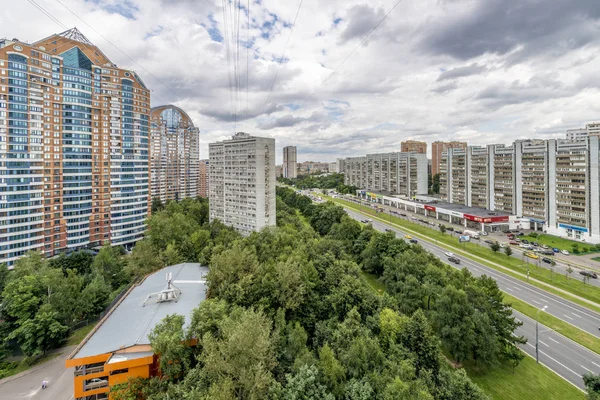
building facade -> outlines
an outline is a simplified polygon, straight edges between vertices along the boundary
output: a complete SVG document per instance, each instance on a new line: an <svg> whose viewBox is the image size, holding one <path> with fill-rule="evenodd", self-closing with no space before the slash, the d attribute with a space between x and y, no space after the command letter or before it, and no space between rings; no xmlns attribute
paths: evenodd
<svg viewBox="0 0 600 400"><path fill-rule="evenodd" d="M325 173L329 172L329 163L323 162L317 162L307 161L309 162L298 163L297 165L298 169L298 173L303 174L321 173Z"/></svg>
<svg viewBox="0 0 600 400"><path fill-rule="evenodd" d="M288 146L283 148L283 158L282 173L284 178L294 179L297 178L297 148L294 146Z"/></svg>
<svg viewBox="0 0 600 400"><path fill-rule="evenodd" d="M336 162L331 162L333 163L329 163L329 173L337 173L339 172L338 167L338 163Z"/></svg>
<svg viewBox="0 0 600 400"><path fill-rule="evenodd" d="M198 195L204 198L208 198L209 178L209 159L201 159L199 163L199 172L198 191Z"/></svg>
<svg viewBox="0 0 600 400"><path fill-rule="evenodd" d="M151 109L150 117L151 121L151 197L158 198L164 203L169 200L177 201L189 197L195 197L199 195L199 168L200 164L199 145L199 129L195 127L189 115L181 109L172 105L166 105Z"/></svg>
<svg viewBox="0 0 600 400"><path fill-rule="evenodd" d="M440 173L442 153L446 150L451 148L456 149L466 149L468 143L455 141L447 142L436 141L432 143L432 163L431 172L433 176Z"/></svg>
<svg viewBox="0 0 600 400"><path fill-rule="evenodd" d="M210 220L220 219L224 224L231 226L246 235L259 230L267 226L275 226L276 222L275 175L275 140L270 138L254 137L240 131L229 140L209 144L209 200Z"/></svg>
<svg viewBox="0 0 600 400"><path fill-rule="evenodd" d="M600 136L600 122L593 122L586 124L585 128L570 129L566 131L566 139L572 141L580 141L585 140L589 136Z"/></svg>
<svg viewBox="0 0 600 400"><path fill-rule="evenodd" d="M412 140L408 140L408 141L401 142L401 152L414 152L419 153L426 154L427 150L427 143L425 142Z"/></svg>
<svg viewBox="0 0 600 400"><path fill-rule="evenodd" d="M16 40L0 39L0 173L5 177L0 180L1 193L0 200L0 262L10 266L28 250L38 250L48 257L67 251L110 243L117 245L128 245L142 238L149 209L149 126L150 92L136 73L119 68L75 28L30 44Z"/></svg>
<svg viewBox="0 0 600 400"><path fill-rule="evenodd" d="M530 222L531 229L586 242L600 243L600 174L598 161L600 157L599 138L594 135L582 140L537 140L517 141L510 145L490 145L486 147L469 147L466 152L455 149L446 150L443 154L440 181L440 192L442 199L453 203L513 214ZM465 176L466 184L462 185Z"/></svg>
<svg viewBox="0 0 600 400"><path fill-rule="evenodd" d="M380 153L378 154L370 154L364 157L354 157L346 158L344 162L344 180L346 185L352 185L364 190L374 191L407 197L413 197L418 194L427 194L427 159L425 154L413 153Z"/></svg>

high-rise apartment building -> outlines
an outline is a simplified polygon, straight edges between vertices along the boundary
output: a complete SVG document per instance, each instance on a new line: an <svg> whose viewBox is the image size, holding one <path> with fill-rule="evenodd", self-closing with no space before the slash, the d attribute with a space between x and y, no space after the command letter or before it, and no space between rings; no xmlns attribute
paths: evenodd
<svg viewBox="0 0 600 400"><path fill-rule="evenodd" d="M294 146L287 146L283 148L283 163L282 167L283 169L282 173L284 178L292 179L297 178L297 148Z"/></svg>
<svg viewBox="0 0 600 400"><path fill-rule="evenodd" d="M432 175L440 174L441 160L443 151L451 148L454 149L466 149L468 143L455 141L447 142L436 141L432 143L432 166L431 171Z"/></svg>
<svg viewBox="0 0 600 400"><path fill-rule="evenodd" d="M380 153L378 154L369 154L364 157L354 157L346 158L344 164L344 179L346 185L352 185L365 190L374 191L409 197L413 197L417 194L427 194L427 159L425 154L411 153Z"/></svg>
<svg viewBox="0 0 600 400"><path fill-rule="evenodd" d="M408 140L408 141L401 142L401 152L414 152L419 153L426 154L427 150L427 143L425 142L412 140Z"/></svg>
<svg viewBox="0 0 600 400"><path fill-rule="evenodd" d="M566 136L567 140L575 141L579 141L584 140L589 136L600 136L600 123L596 122L586 124L585 128L570 129L566 131Z"/></svg>
<svg viewBox="0 0 600 400"><path fill-rule="evenodd" d="M198 195L204 198L208 198L209 178L209 159L201 159L200 161L199 168Z"/></svg>
<svg viewBox="0 0 600 400"><path fill-rule="evenodd" d="M329 173L337 173L339 172L338 167L338 163L336 162L331 162L333 163L329 163Z"/></svg>
<svg viewBox="0 0 600 400"><path fill-rule="evenodd" d="M447 201L509 213L530 221L532 229L587 242L600 243L600 152L599 137L592 136L580 141L559 140L537 140L517 141L510 145L490 145L486 147L468 147L465 157L463 150L450 149L443 152L440 182L440 195Z"/></svg>
<svg viewBox="0 0 600 400"><path fill-rule="evenodd" d="M150 92L136 73L119 68L75 28L30 44L16 40L0 39L0 174L6 177L0 180L1 193L0 200L0 262L10 266L28 250L37 250L49 257L64 251L110 243L121 245L131 244L142 237L150 205L148 188L149 170L148 156Z"/></svg>
<svg viewBox="0 0 600 400"><path fill-rule="evenodd" d="M219 219L225 224L233 227L245 235L276 224L275 173L275 140L270 138L254 137L240 131L229 140L209 144L209 200L210 220Z"/></svg>
<svg viewBox="0 0 600 400"><path fill-rule="evenodd" d="M160 198L163 203L169 200L178 200L188 197L195 197L199 195L199 189L198 185L200 157L199 152L199 129L195 127L189 115L181 109L172 105L166 105L152 108L150 113L151 127L151 197Z"/></svg>

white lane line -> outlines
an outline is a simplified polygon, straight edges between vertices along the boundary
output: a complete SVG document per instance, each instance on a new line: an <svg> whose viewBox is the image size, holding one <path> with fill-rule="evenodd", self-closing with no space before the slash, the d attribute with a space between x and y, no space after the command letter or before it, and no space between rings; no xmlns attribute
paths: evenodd
<svg viewBox="0 0 600 400"><path fill-rule="evenodd" d="M574 317L583 318L577 314L576 314L572 312L572 315L576 316Z"/></svg>
<svg viewBox="0 0 600 400"><path fill-rule="evenodd" d="M551 337L548 337L549 340L551 340L556 343L558 344L560 343Z"/></svg>
<svg viewBox="0 0 600 400"><path fill-rule="evenodd" d="M551 360L555 362L560 365L567 370L578 376L582 376L581 375L563 364L547 354L540 350L539 353L543 354ZM535 349L535 346L529 343L527 343L527 345Z"/></svg>
<svg viewBox="0 0 600 400"><path fill-rule="evenodd" d="M532 299L533 302L539 305L541 305L541 303L537 301Z"/></svg>
<svg viewBox="0 0 600 400"><path fill-rule="evenodd" d="M516 287L513 288L516 290L520 291L522 290Z"/></svg>
<svg viewBox="0 0 600 400"><path fill-rule="evenodd" d="M563 316L571 320L573 320L573 318L567 315L563 314Z"/></svg>
<svg viewBox="0 0 600 400"><path fill-rule="evenodd" d="M600 368L600 365L599 365L596 363L592 361L592 365L593 364L598 367Z"/></svg>
<svg viewBox="0 0 600 400"><path fill-rule="evenodd" d="M594 372L587 368L582 365L581 366L582 368L591 373L594 374Z"/></svg>
<svg viewBox="0 0 600 400"><path fill-rule="evenodd" d="M510 292L514 292L512 289L507 287L506 290L509 290Z"/></svg>
<svg viewBox="0 0 600 400"><path fill-rule="evenodd" d="M547 347L551 347L549 345L540 340L539 341L539 342Z"/></svg>

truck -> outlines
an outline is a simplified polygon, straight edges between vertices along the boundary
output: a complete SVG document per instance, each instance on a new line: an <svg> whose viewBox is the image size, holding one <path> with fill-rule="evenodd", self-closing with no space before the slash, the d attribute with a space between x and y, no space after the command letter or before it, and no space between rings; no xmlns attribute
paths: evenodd
<svg viewBox="0 0 600 400"><path fill-rule="evenodd" d="M463 233L465 235L471 236L473 238L479 238L479 232L478 232L471 230L464 230Z"/></svg>

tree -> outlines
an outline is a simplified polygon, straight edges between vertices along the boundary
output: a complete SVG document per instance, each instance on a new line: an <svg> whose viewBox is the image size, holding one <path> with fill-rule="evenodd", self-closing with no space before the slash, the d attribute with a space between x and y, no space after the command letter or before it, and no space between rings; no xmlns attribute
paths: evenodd
<svg viewBox="0 0 600 400"><path fill-rule="evenodd" d="M566 270L566 275L567 281L569 276L569 275L573 273L574 272L571 266L569 264Z"/></svg>
<svg viewBox="0 0 600 400"><path fill-rule="evenodd" d="M583 379L587 392L587 398L590 400L600 400L600 375L596 375L589 373L583 374Z"/></svg>
<svg viewBox="0 0 600 400"><path fill-rule="evenodd" d="M510 362L511 365L513 370L513 374L514 376L514 371L517 366L518 366L525 356L523 353L518 347L514 346L509 346L505 354L506 359Z"/></svg>
<svg viewBox="0 0 600 400"><path fill-rule="evenodd" d="M23 321L8 337L9 340L16 339L24 353L29 356L33 356L43 354L48 350L59 346L64 340L68 331L67 327L59 323L58 318L58 313L48 304L42 305L33 318Z"/></svg>
<svg viewBox="0 0 600 400"><path fill-rule="evenodd" d="M286 384L282 394L281 398L287 400L335 400L335 398L332 394L328 392L327 388L319 382L319 370L314 366L303 365L300 369L297 374L293 375L290 374L286 375Z"/></svg>
<svg viewBox="0 0 600 400"><path fill-rule="evenodd" d="M125 277L122 273L123 269L123 264L119 253L120 249L105 244L96 256L92 264L92 271L97 274L101 274L104 278L105 282L109 283L113 288L117 288L125 281Z"/></svg>
<svg viewBox="0 0 600 400"><path fill-rule="evenodd" d="M431 186L433 194L439 194L440 186L440 174L434 174L432 180L432 186Z"/></svg>
<svg viewBox="0 0 600 400"><path fill-rule="evenodd" d="M440 351L439 340L435 335L425 315L421 310L417 310L403 327L400 336L400 343L416 355L414 363L417 376L419 376L425 371L431 371L435 376L440 367L440 361L439 357Z"/></svg>
<svg viewBox="0 0 600 400"><path fill-rule="evenodd" d="M168 244L166 249L161 253L160 257L163 266L168 266L175 265L179 264L184 261L184 260L177 248L174 242Z"/></svg>
<svg viewBox="0 0 600 400"><path fill-rule="evenodd" d="M164 265L161 261L158 253L147 238L142 240L137 242L131 253L127 259L126 271L127 271L129 275L136 277L142 277L163 267Z"/></svg>
<svg viewBox="0 0 600 400"><path fill-rule="evenodd" d="M155 197L152 199L151 212L152 214L156 213L160 211L164 210L164 205L159 197Z"/></svg>
<svg viewBox="0 0 600 400"><path fill-rule="evenodd" d="M440 224L439 228L441 233L443 234L445 233L447 229L445 225Z"/></svg>
<svg viewBox="0 0 600 400"><path fill-rule="evenodd" d="M192 355L189 343L186 342L183 327L185 319L182 315L173 314L166 317L158 324L154 328L148 335L153 351L159 355L159 366L163 376L172 381L180 379L190 367Z"/></svg>
<svg viewBox="0 0 600 400"><path fill-rule="evenodd" d="M496 241L490 245L491 250L494 252L498 252L500 249L501 248L499 243L497 242L499 241Z"/></svg>
<svg viewBox="0 0 600 400"><path fill-rule="evenodd" d="M325 345L319 349L319 356L318 365L321 375L323 383L337 396L340 396L343 390L342 386L345 376L345 371L342 365L336 358L334 353L327 342Z"/></svg>
<svg viewBox="0 0 600 400"><path fill-rule="evenodd" d="M513 254L512 248L510 246L506 246L504 250L505 254L509 257Z"/></svg>

